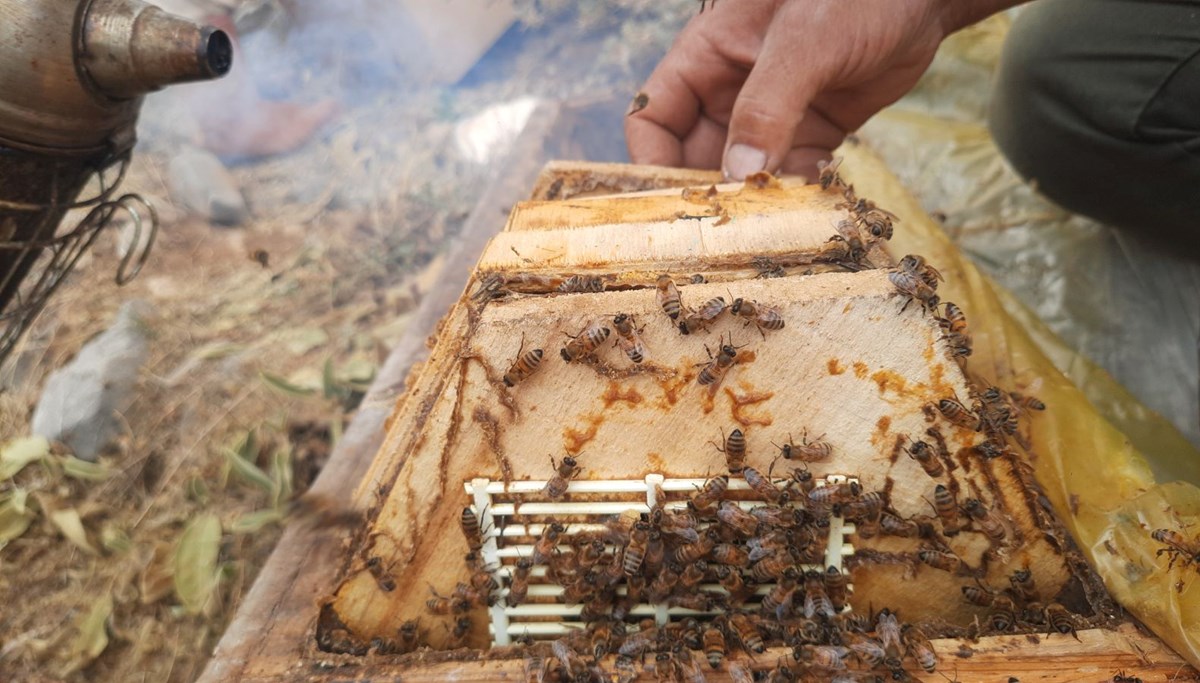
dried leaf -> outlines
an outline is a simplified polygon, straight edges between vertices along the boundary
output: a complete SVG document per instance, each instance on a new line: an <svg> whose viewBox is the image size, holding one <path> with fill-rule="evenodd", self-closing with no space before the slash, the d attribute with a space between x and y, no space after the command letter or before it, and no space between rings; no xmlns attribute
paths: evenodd
<svg viewBox="0 0 1200 683"><path fill-rule="evenodd" d="M232 469L239 477L271 494L275 493L275 484L270 477L259 467L234 450L225 449L224 454Z"/></svg>
<svg viewBox="0 0 1200 683"><path fill-rule="evenodd" d="M242 516L233 522L230 529L233 534L254 533L269 525L282 521L284 517L282 509L278 508L267 508L255 511Z"/></svg>
<svg viewBox="0 0 1200 683"><path fill-rule="evenodd" d="M368 358L357 354L344 364L338 374L341 381L350 385L368 387L374 379L377 372L377 364Z"/></svg>
<svg viewBox="0 0 1200 683"><path fill-rule="evenodd" d="M72 657L71 669L77 670L98 657L107 647L109 643L107 628L107 623L113 611L113 596L107 592L95 602L87 613L78 623L79 632L71 647Z"/></svg>
<svg viewBox="0 0 1200 683"><path fill-rule="evenodd" d="M49 453L50 445L46 438L39 436L13 439L0 448L0 481L12 478L26 466L31 463L42 459Z"/></svg>
<svg viewBox="0 0 1200 683"><path fill-rule="evenodd" d="M0 548L4 547L9 542L23 535L30 525L35 515L26 508L25 501L27 493L22 489L18 488L13 491L11 495L0 498Z"/></svg>
<svg viewBox="0 0 1200 683"><path fill-rule="evenodd" d="M52 511L49 515L50 519L68 541L90 554L98 554L88 539L77 509L71 508L67 509Z"/></svg>
<svg viewBox="0 0 1200 683"><path fill-rule="evenodd" d="M108 522L103 525L100 532L100 541L103 548L111 553L122 554L131 549L133 545L132 541L125 531L112 522Z"/></svg>
<svg viewBox="0 0 1200 683"><path fill-rule="evenodd" d="M64 460L63 465L63 470L66 475L73 478L88 481L98 482L106 480L111 474L111 470L107 466L97 463L88 462L68 455Z"/></svg>
<svg viewBox="0 0 1200 683"><path fill-rule="evenodd" d="M314 327L302 327L282 330L273 335L277 343L281 343L284 349L291 354L299 356L328 343L329 339L328 335L323 329Z"/></svg>
<svg viewBox="0 0 1200 683"><path fill-rule="evenodd" d="M221 535L220 520L214 514L204 514L195 518L185 529L179 540L174 559L174 591L188 614L199 614L207 607L218 580L217 564Z"/></svg>
<svg viewBox="0 0 1200 683"><path fill-rule="evenodd" d="M174 558L171 543L161 542L155 545L150 559L139 575L139 586L140 600L143 605L153 604L165 598L172 593L174 585Z"/></svg>
<svg viewBox="0 0 1200 683"><path fill-rule="evenodd" d="M336 398L340 398L341 391L336 382L332 357L326 359L322 373L322 392L324 397L328 399Z"/></svg>
<svg viewBox="0 0 1200 683"><path fill-rule="evenodd" d="M316 391L311 388L301 386L294 384L283 378L265 371L260 371L260 378L270 387L285 394L299 396L307 396L312 394Z"/></svg>

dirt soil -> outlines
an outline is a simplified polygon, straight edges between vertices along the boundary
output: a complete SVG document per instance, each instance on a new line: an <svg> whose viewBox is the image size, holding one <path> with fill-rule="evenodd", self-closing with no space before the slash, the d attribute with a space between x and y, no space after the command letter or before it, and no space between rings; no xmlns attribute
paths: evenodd
<svg viewBox="0 0 1200 683"><path fill-rule="evenodd" d="M314 479L389 349L400 337L423 294L436 285L440 257L472 207L480 188L497 169L465 159L454 145L455 125L491 104L528 96L567 100L586 96L627 101L696 4L627 0L617 3L530 2L516 3L522 21L457 86L408 85L403 64L363 76L361 60L258 60L254 77L267 95L302 101L334 96L342 108L337 119L296 152L231 167L254 216L239 228L218 228L172 205L167 187L167 164L190 132L177 124L186 101L163 94L146 102L136 156L123 189L146 195L163 217L152 256L138 279L120 289L113 283L123 232L118 225L101 238L56 295L3 372L4 391L0 395L0 444L27 435L33 408L48 374L68 363L86 342L109 326L123 301L147 302L143 323L149 346L130 406L120 414L124 429L94 467L83 466L57 444L0 484L0 499L24 498L23 530L0 548L0 681L192 681L198 674L286 524L311 513L294 502ZM248 57L288 54L287 31L299 3L281 3L283 23L243 37ZM356 40L347 32L323 54L340 54Z"/></svg>

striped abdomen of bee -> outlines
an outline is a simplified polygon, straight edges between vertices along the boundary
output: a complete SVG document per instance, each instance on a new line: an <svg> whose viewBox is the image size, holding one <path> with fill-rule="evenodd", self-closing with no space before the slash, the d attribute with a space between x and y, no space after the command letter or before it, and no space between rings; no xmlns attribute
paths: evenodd
<svg viewBox="0 0 1200 683"><path fill-rule="evenodd" d="M765 651L765 644L761 635L751 618L744 614L734 613L728 617L732 629L745 649L760 655Z"/></svg>
<svg viewBox="0 0 1200 683"><path fill-rule="evenodd" d="M542 349L534 349L519 355L516 360L502 378L505 386L512 387L532 375L539 367L542 361L544 353Z"/></svg>
<svg viewBox="0 0 1200 683"><path fill-rule="evenodd" d="M903 311L913 300L919 301L924 311L935 310L941 301L933 289L917 275L907 271L893 270L888 273L889 282L902 294L906 295L910 299L901 310Z"/></svg>
<svg viewBox="0 0 1200 683"><path fill-rule="evenodd" d="M744 479L754 492L764 500L773 503L778 502L781 496L781 492L769 478L751 467L743 467L742 472Z"/></svg>
<svg viewBox="0 0 1200 683"><path fill-rule="evenodd" d="M730 345L723 345L717 356L711 359L698 374L697 381L701 386L710 386L710 392L715 392L716 388L724 377L730 367L734 364L737 353L736 349Z"/></svg>
<svg viewBox="0 0 1200 683"><path fill-rule="evenodd" d="M969 409L964 406L960 401L954 399L944 398L939 400L937 407L939 412L949 421L959 426L972 431L979 431L982 426L981 420Z"/></svg>
<svg viewBox="0 0 1200 683"><path fill-rule="evenodd" d="M824 577L825 591L830 600L835 611L840 613L845 608L847 597L848 573L840 571L837 567L830 565L825 572Z"/></svg>
<svg viewBox="0 0 1200 683"><path fill-rule="evenodd" d="M623 313L614 317L613 324L617 334L617 344L632 362L640 363L644 360L645 348L632 317Z"/></svg>
<svg viewBox="0 0 1200 683"><path fill-rule="evenodd" d="M672 320L678 320L681 314L682 308L681 298L678 290L672 278L668 274L663 274L658 277L656 285L656 294L658 303L666 315Z"/></svg>
<svg viewBox="0 0 1200 683"><path fill-rule="evenodd" d="M588 326L578 335L574 337L561 349L560 354L565 361L570 362L578 361L589 356L601 345L605 342L611 333L610 329L597 322Z"/></svg>
<svg viewBox="0 0 1200 683"><path fill-rule="evenodd" d="M729 308L723 297L714 297L703 304L700 308L686 316L679 323L679 329L681 333L687 335L708 327L723 313Z"/></svg>
<svg viewBox="0 0 1200 683"><path fill-rule="evenodd" d="M918 559L925 564L936 569L952 573L958 573L962 566L962 561L958 556L950 552L941 551L931 548L924 548L918 551Z"/></svg>
<svg viewBox="0 0 1200 683"><path fill-rule="evenodd" d="M964 503L964 508L980 529L991 542L997 545L1003 544L1006 537L1006 528L1000 514L994 510L989 510L979 499L969 499Z"/></svg>
<svg viewBox="0 0 1200 683"><path fill-rule="evenodd" d="M776 308L760 304L737 297L732 304L731 311L734 315L745 318L761 330L767 330L776 331L784 328L785 321L780 311Z"/></svg>
<svg viewBox="0 0 1200 683"><path fill-rule="evenodd" d="M1010 598L1003 596L997 596L994 600L988 615L988 622L995 631L1005 632L1011 630L1016 624L1016 606Z"/></svg>
<svg viewBox="0 0 1200 683"><path fill-rule="evenodd" d="M468 546L473 551L477 551L482 548L483 540L483 535L479 519L471 507L467 506L462 509L460 520L460 524Z"/></svg>
<svg viewBox="0 0 1200 683"><path fill-rule="evenodd" d="M605 291L605 284L603 278L594 276L576 275L572 275L565 280L558 286L558 291L564 293L598 293Z"/></svg>
<svg viewBox="0 0 1200 683"><path fill-rule="evenodd" d="M1075 620L1072 614L1062 605L1053 601L1045 609L1045 617L1052 630L1061 634L1065 634L1069 633L1078 640L1080 640L1076 632Z"/></svg>
<svg viewBox="0 0 1200 683"><path fill-rule="evenodd" d="M704 654L713 671L719 669L725 658L726 654L726 645L724 631L718 626L716 618L704 631L702 641Z"/></svg>
<svg viewBox="0 0 1200 683"><path fill-rule="evenodd" d="M696 509L702 510L706 509L719 502L727 489L729 481L729 475L721 475L708 480L696 493L692 498L690 502Z"/></svg>
<svg viewBox="0 0 1200 683"><path fill-rule="evenodd" d="M983 607L991 607L997 595L993 592L980 586L963 585L961 589L964 599L972 604Z"/></svg>
<svg viewBox="0 0 1200 683"><path fill-rule="evenodd" d="M933 478L940 478L944 473L944 467L931 446L926 442L918 440L912 444L910 448L906 449L911 458L917 461L928 475Z"/></svg>

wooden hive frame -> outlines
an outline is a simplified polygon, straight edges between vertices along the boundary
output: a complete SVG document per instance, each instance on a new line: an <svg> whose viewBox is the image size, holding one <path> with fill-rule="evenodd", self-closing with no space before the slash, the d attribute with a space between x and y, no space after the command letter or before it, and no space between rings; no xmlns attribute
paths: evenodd
<svg viewBox="0 0 1200 683"><path fill-rule="evenodd" d="M846 213L830 195L805 187L720 187L717 199L698 210L677 191L614 199L520 206L479 263L481 276L497 272L558 276L568 273L612 274L604 294L511 296L479 307L464 298L447 319L432 357L413 380L392 421L387 441L357 495L373 508L371 528L362 532L335 596L325 602L316 631L321 648L353 652L385 650L397 624L422 613L429 583L452 587L467 547L454 521L466 499L463 484L481 475L498 480L546 479L551 470L547 455L580 451L588 480L626 478L658 472L671 476L700 476L721 470L722 456L703 442L719 438L715 428L682 445L673 439L653 458L630 462L630 452L652 453L638 411L653 403L672 422L674 437L687 425L744 424L767 435L780 411L790 413L788 424L835 432L836 469L854 472L877 489L892 477L893 508L907 516L921 514L924 496L902 482L928 482L927 475L907 456L882 465L895 454L895 437L929 429L922 407L933 398L970 393L933 320L903 302L880 269L849 273L812 259ZM950 479L1006 513L1006 527L1029 541L1012 552L996 552L978 532L950 542L960 556L990 560L977 578L998 585L1013 567L1029 566L1042 586L1086 606L1096 598L1096 585L1064 553L1069 547L1060 529L1036 502L1036 486L1017 458L978 466L970 453L979 436L935 420L953 451ZM518 328L547 331L537 343L556 353L549 340L560 329L580 330L589 318L625 310L646 321L643 333L660 369L631 372L612 348L608 360L588 366L550 365L511 393L498 380L517 350ZM647 285L660 270L701 273L708 283L681 286L689 303L728 292L781 306L789 325L766 335L732 326L697 341L679 337L655 309ZM856 601L892 605L905 614L923 614L932 596L944 596L937 612L960 620L980 612L956 600L958 587L968 578L921 568L914 576L926 590L897 595L894 586L914 578L913 544L904 539L863 540L882 562L856 575ZM754 362L738 366L718 394L692 391L696 348L721 332L735 334L753 350ZM442 656L424 652L399 658L393 666L373 659L373 672L405 671L405 678L454 674L476 679L520 675L519 661L456 662L467 652ZM1020 648L1021 640L1001 637L980 640L958 670L995 670L998 652ZM1081 642L1115 652L1112 663L1133 666L1129 633L1083 631ZM628 267L597 260L578 244L638 243L631 255L655 254ZM774 397L752 401L771 383L810 388L803 398L830 397L823 406L793 398L786 411L770 410ZM814 354L818 362L798 364L790 357L810 343L843 350L857 339L888 339L888 344L835 355ZM1140 664L1178 665L1171 655L1142 642ZM785 278L756 280L765 256L789 271ZM451 629L430 623L422 627L431 645L443 644ZM486 618L473 620L472 645L487 642ZM888 256L874 249L862 265L886 266ZM770 456L758 449L750 464L765 469ZM576 411L563 395L592 397ZM958 643L935 642L945 661ZM556 212L570 216L569 227L554 227ZM541 187L561 195L569 192L552 180ZM379 566L397 587L381 589ZM786 231L773 230L777 218L790 221ZM848 329L846 315L865 310ZM686 458L663 457L668 447ZM786 426L768 434L783 440ZM711 214L695 221L678 215ZM1026 667L1018 655L1008 665ZM830 423L831 415L855 416ZM574 239L586 227L591 238Z"/></svg>

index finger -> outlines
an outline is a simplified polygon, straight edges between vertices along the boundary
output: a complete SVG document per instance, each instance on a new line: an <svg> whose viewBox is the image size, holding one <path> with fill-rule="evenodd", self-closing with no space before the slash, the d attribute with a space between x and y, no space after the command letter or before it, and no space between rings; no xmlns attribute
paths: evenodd
<svg viewBox="0 0 1200 683"><path fill-rule="evenodd" d="M642 92L649 97L643 109L626 117L624 126L628 150L632 163L670 166L680 166L683 162L683 141L700 117L700 100L681 73L680 49L678 45L671 49L643 86Z"/></svg>

